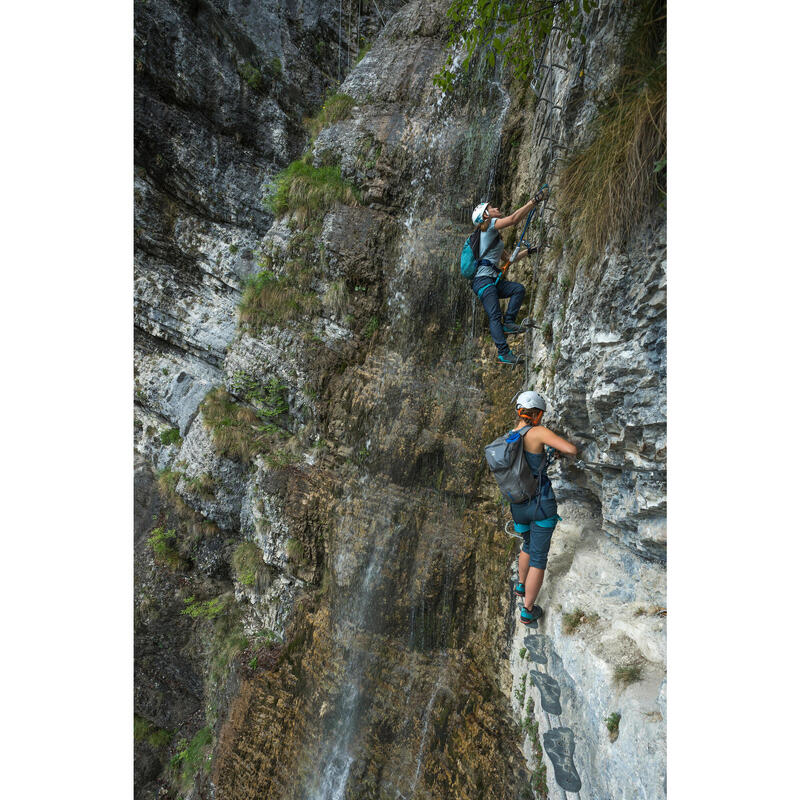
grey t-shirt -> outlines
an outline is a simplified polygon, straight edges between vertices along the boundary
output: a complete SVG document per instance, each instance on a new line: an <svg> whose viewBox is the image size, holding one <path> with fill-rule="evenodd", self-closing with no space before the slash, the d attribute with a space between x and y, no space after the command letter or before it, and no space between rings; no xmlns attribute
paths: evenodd
<svg viewBox="0 0 800 800"><path fill-rule="evenodd" d="M503 250L503 242L499 233L495 229L496 218L492 218L486 231L480 233L480 243L479 254L481 254L481 260L490 260L495 266L499 263ZM495 278L498 271L487 266L480 266L476 272L475 279L485 276Z"/></svg>

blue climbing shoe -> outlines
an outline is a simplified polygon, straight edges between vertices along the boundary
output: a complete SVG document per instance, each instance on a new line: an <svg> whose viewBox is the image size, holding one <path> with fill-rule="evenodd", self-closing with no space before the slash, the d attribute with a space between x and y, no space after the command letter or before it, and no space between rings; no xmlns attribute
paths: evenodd
<svg viewBox="0 0 800 800"><path fill-rule="evenodd" d="M525 591L524 586L521 582L517 582L514 588L514 591L517 596L524 597Z"/></svg>
<svg viewBox="0 0 800 800"><path fill-rule="evenodd" d="M498 358L500 362L506 364L515 365L523 362L523 357L514 355L509 349L509 352L505 354L499 354Z"/></svg>
<svg viewBox="0 0 800 800"><path fill-rule="evenodd" d="M512 322L503 324L503 329L504 333L509 334L519 334L525 332L525 328L515 323Z"/></svg>
<svg viewBox="0 0 800 800"><path fill-rule="evenodd" d="M542 608L534 604L533 608L530 611L523 605L520 610L520 619L523 624L529 624L543 616L543 612Z"/></svg>

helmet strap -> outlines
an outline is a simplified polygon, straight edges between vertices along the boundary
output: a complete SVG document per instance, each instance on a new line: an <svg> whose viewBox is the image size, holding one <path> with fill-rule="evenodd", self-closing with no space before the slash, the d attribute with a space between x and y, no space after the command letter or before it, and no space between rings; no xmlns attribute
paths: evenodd
<svg viewBox="0 0 800 800"><path fill-rule="evenodd" d="M517 413L519 417L526 421L533 426L537 426L540 422L544 412L540 410L532 417L528 415L522 413L522 409L517 409Z"/></svg>

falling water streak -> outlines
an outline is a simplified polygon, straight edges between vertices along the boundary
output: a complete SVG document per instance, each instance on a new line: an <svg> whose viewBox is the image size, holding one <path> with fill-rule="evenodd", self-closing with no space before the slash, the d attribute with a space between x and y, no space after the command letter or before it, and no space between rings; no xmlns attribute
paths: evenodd
<svg viewBox="0 0 800 800"><path fill-rule="evenodd" d="M441 683L442 679L440 674L427 705L423 720L423 726L417 758L417 763L416 772L411 786L409 790L409 798L413 798L419 779L422 764L422 760L432 708L436 697L441 688Z"/></svg>
<svg viewBox="0 0 800 800"><path fill-rule="evenodd" d="M490 168L487 180L486 191L484 197L490 198L493 190L496 173L497 164L499 160L500 146L504 121L510 106L511 98L508 92L504 89L500 83L495 81L491 85L495 86L501 94L503 98L503 106L496 123L495 128L495 134L493 146L493 153L490 159Z"/></svg>
<svg viewBox="0 0 800 800"><path fill-rule="evenodd" d="M360 691L359 685L363 672L363 654L356 652L349 657L345 674L349 676L341 694L345 711L337 724L326 752L320 760L322 766L320 781L310 796L310 800L343 800L348 778L354 757L349 751L355 731L356 713ZM383 541L373 548L367 568L356 596L358 601L346 611L342 628L363 629L379 567L384 561L386 543Z"/></svg>

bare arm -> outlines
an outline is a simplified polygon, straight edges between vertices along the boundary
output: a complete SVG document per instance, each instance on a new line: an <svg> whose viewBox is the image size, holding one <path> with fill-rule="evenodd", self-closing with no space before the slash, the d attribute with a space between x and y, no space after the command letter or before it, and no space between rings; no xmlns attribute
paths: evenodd
<svg viewBox="0 0 800 800"><path fill-rule="evenodd" d="M499 230L507 227L516 225L533 207L536 204L532 198L531 200L512 214L506 217L498 218L495 223L495 229Z"/></svg>
<svg viewBox="0 0 800 800"><path fill-rule="evenodd" d="M542 444L551 446L563 453L570 455L577 455L577 447L545 427L539 426L533 430L536 430L538 434L537 438Z"/></svg>

